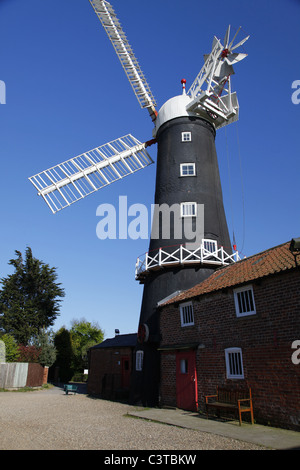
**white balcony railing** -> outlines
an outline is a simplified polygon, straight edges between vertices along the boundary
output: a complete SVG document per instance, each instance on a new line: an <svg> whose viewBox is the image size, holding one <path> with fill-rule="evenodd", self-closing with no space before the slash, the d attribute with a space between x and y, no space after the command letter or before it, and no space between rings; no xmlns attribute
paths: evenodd
<svg viewBox="0 0 300 470"><path fill-rule="evenodd" d="M165 251L168 247L158 249L152 252L148 252L137 258L136 264L135 275L136 280L142 281L149 271L158 269L169 266L201 264L206 265L216 265L220 266L229 264L241 260L237 251L230 255L225 251L223 247L217 248L214 250L208 250L203 242L199 247L194 250L190 250L181 245L172 251Z"/></svg>

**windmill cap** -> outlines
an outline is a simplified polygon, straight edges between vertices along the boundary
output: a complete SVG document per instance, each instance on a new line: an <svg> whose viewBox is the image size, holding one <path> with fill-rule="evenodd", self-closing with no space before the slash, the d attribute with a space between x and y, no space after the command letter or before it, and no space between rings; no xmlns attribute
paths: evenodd
<svg viewBox="0 0 300 470"><path fill-rule="evenodd" d="M156 121L156 132L164 123L168 121L179 117L196 116L195 114L187 111L186 107L192 100L187 94L183 94L178 96L173 97L163 104L158 113Z"/></svg>

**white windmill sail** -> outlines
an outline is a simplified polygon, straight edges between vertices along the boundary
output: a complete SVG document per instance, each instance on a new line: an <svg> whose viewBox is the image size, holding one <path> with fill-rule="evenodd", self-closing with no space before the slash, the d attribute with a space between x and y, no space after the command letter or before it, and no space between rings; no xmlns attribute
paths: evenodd
<svg viewBox="0 0 300 470"><path fill-rule="evenodd" d="M89 0L104 28L116 52L135 94L142 108L148 108L150 114L153 120L155 120L156 113L155 109L156 103L149 86L142 71L124 32L120 23L112 6L108 1L102 0Z"/></svg>
<svg viewBox="0 0 300 470"><path fill-rule="evenodd" d="M138 171L154 162L146 150L147 146L151 145L153 141L142 143L129 134L121 138L93 149L46 170L31 177L29 179L36 188L39 196L43 197L53 213L58 211L85 197L101 188Z"/></svg>
<svg viewBox="0 0 300 470"><path fill-rule="evenodd" d="M233 43L237 35L241 28L239 28L229 44L230 29L230 25L226 32L224 40L224 46L215 36L213 41L211 54L204 56L205 62L203 66L190 88L187 94L191 97L192 101L188 105L186 109L196 113L203 114L214 122L215 128L219 128L237 120L239 107L236 93L231 91L231 77L234 73L233 65L245 58L247 54L231 52L244 44L248 40L249 36L246 37L233 47Z"/></svg>

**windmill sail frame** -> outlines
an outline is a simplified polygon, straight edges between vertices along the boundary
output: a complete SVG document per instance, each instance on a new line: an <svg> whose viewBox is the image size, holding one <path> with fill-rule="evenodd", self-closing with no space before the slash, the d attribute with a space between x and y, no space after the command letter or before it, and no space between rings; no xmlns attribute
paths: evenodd
<svg viewBox="0 0 300 470"><path fill-rule="evenodd" d="M144 75L136 58L113 8L111 4L104 0L89 0L112 44L124 70L136 96L142 108L149 108L150 115L155 115L156 102Z"/></svg>
<svg viewBox="0 0 300 470"><path fill-rule="evenodd" d="M41 195L53 213L55 213L81 199L106 186L154 163L147 151L145 150L149 143L142 143L130 134L127 135L86 152L48 169L29 178L29 179L36 188L40 197Z"/></svg>

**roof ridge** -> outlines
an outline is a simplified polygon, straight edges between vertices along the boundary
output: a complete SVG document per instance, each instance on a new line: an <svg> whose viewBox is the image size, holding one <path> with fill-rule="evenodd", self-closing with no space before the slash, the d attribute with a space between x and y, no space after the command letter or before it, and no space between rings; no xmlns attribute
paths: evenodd
<svg viewBox="0 0 300 470"><path fill-rule="evenodd" d="M244 258L236 262L217 269L207 278L191 287L172 299L162 304L162 306L179 302L211 292L215 292L226 287L230 287L252 281L275 273L284 271L293 267L289 258L286 254L292 255L290 252L284 253L288 249L289 241L280 244ZM260 257L269 259L268 264L258 262ZM257 259L257 264L252 261ZM245 268L240 266L245 263ZM272 256L272 252L278 253ZM284 252L279 250L285 248ZM226 270L229 271L226 277ZM230 279L226 279L229 275ZM265 265L263 269L261 267Z"/></svg>
<svg viewBox="0 0 300 470"><path fill-rule="evenodd" d="M246 256L235 263L235 264L245 260L251 258L255 256L261 255L269 251L271 251L275 249L277 249L281 247L290 243L290 241L288 241L283 243L282 243L273 247L271 247L257 253L251 254L253 255ZM228 266L228 265L224 267L227 268Z"/></svg>

